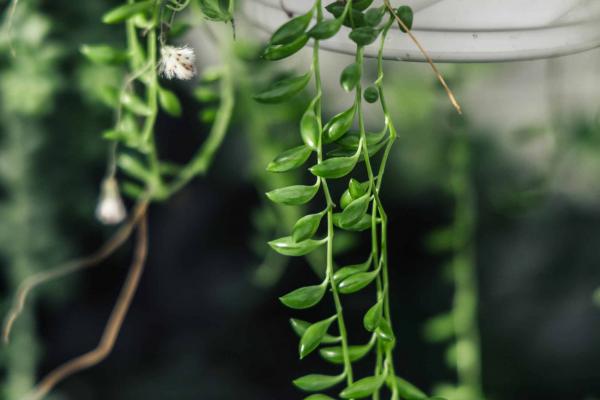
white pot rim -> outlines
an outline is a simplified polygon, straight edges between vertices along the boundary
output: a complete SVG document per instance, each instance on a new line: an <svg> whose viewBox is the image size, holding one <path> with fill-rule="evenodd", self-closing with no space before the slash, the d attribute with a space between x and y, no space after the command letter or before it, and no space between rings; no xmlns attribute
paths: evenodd
<svg viewBox="0 0 600 400"><path fill-rule="evenodd" d="M600 47L600 1L595 0L515 0L407 0L402 3L412 5L415 15L415 25L412 30L435 62L490 62L527 60L554 57L576 53ZM270 33L290 18L281 7L296 14L306 12L312 6L313 0L245 0L244 13L251 22L263 31ZM386 40L384 58L407 61L425 61L424 57L407 36L394 27ZM355 44L348 39L349 28L343 28L342 32L334 37L321 43L322 48L343 53L354 54ZM378 43L365 47L365 55L372 57L376 56ZM503 12L512 5L520 4L518 16L513 18L511 12Z"/></svg>

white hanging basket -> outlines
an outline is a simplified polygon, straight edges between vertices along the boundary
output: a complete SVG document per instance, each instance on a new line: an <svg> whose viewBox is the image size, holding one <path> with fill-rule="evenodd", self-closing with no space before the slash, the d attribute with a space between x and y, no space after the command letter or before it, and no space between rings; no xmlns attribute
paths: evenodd
<svg viewBox="0 0 600 400"><path fill-rule="evenodd" d="M413 31L434 60L440 62L484 62L526 60L553 57L585 51L600 46L600 0L410 0L392 1L392 5L410 5L415 13ZM288 11L296 15L307 12L313 4L314 0L245 0L244 13L250 21L265 32L271 33L289 18ZM394 26L387 39L384 57L388 59L411 61L424 61L423 56L407 36ZM321 43L323 48L334 51L352 54L356 46L348 37L348 29L344 27L342 33ZM366 56L375 56L378 45L374 44L365 49ZM375 4L382 4L382 0L375 0ZM326 11L327 18L333 17ZM325 5L330 2L324 0Z"/></svg>

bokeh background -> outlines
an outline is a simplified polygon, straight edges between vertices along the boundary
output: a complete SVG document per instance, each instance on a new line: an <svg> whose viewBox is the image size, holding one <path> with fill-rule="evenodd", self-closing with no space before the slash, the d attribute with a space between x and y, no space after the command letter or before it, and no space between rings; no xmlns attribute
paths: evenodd
<svg viewBox="0 0 600 400"><path fill-rule="evenodd" d="M600 50L553 60L501 64L441 66L465 110L464 130L470 158L467 175L473 196L472 211L477 220L474 236L483 381L487 398L494 400L598 400L600 396L600 260ZM296 356L297 339L288 326L288 317L316 318L332 306L326 302L309 313L292 313L279 304L277 296L315 280L315 272L304 259L283 259L269 252L266 241L288 230L301 211L273 207L265 200L264 191L308 176L271 176L264 171L265 164L282 149L298 141L296 121L310 97L299 97L285 106L262 106L250 99L255 88L285 69L308 67L308 51L286 66L266 64L257 58L261 38L241 23L235 51L223 59L202 27L192 29L182 40L197 48L200 70L222 61L239 63L247 73L237 77L235 119L209 173L150 211L150 254L146 272L114 352L104 363L67 380L52 394L52 399L102 400L173 399L294 399L302 396L289 381L312 370L328 371L317 356L301 363ZM92 217L108 149L100 133L112 124L112 111L102 104L101 85L120 81L119 68L91 65L77 51L81 43L121 43L123 31L100 24L99 15L119 2L106 0L82 1L22 1L15 17L13 33L17 58L11 57L5 34L0 41L0 311L6 312L17 283L30 274L94 250L112 233ZM451 107L426 65L386 62L386 87L400 136L394 150L384 185L383 200L389 213L393 315L398 337L396 364L400 374L426 390L457 379L445 343L432 343L424 331L429 319L452 308L453 286L448 271L449 254L437 250L431 235L452 223L455 202L448 189L454 125ZM10 344L0 349L0 398L16 400L36 379L62 362L95 346L124 278L131 251L127 246L97 268L47 285L37 291ZM161 114L158 123L158 143L165 157L184 163L207 135L211 106L194 98L195 84L171 84L185 106L180 121ZM341 54L323 53L328 116L345 108L352 100L339 88L338 73L352 59ZM344 298L346 314L350 316L350 336L358 341L366 338L359 321L369 304L369 292ZM367 253L368 241L350 237L351 250L339 255L341 262ZM376 127L379 115L373 108L368 121Z"/></svg>

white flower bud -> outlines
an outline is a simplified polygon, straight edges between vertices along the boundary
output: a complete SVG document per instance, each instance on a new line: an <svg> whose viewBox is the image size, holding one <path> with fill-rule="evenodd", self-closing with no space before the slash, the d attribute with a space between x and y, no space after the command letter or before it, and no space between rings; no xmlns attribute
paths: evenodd
<svg viewBox="0 0 600 400"><path fill-rule="evenodd" d="M114 225L123 221L127 214L123 201L120 194L117 181L114 177L109 177L104 180L102 184L101 193L95 213L97 219L105 225Z"/></svg>
<svg viewBox="0 0 600 400"><path fill-rule="evenodd" d="M196 72L196 69L194 64L195 58L194 50L189 46L177 47L165 45L161 49L161 58L159 64L159 73L167 79L175 79L188 80L195 76Z"/></svg>

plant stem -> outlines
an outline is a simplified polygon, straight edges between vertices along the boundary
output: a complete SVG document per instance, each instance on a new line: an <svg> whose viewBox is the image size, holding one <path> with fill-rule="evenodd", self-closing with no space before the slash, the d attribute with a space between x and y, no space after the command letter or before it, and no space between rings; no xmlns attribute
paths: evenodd
<svg viewBox="0 0 600 400"><path fill-rule="evenodd" d="M328 277L336 310L339 333L340 333L343 358L344 362L344 370L346 377L347 385L353 384L353 372L348 349L348 338L343 313L343 309L337 287L333 279L333 241L334 237L333 212L334 204L327 183L326 179L322 179L323 190L327 204L327 254L326 273ZM313 68L315 76L315 82L316 94L319 99L315 105L315 113L317 116L319 126L322 126L322 103L321 105L322 91L319 58L319 41L315 39L313 50ZM323 131L321 128L317 155L319 163L323 161ZM321 0L316 0L317 18L317 23L323 20L322 4Z"/></svg>

